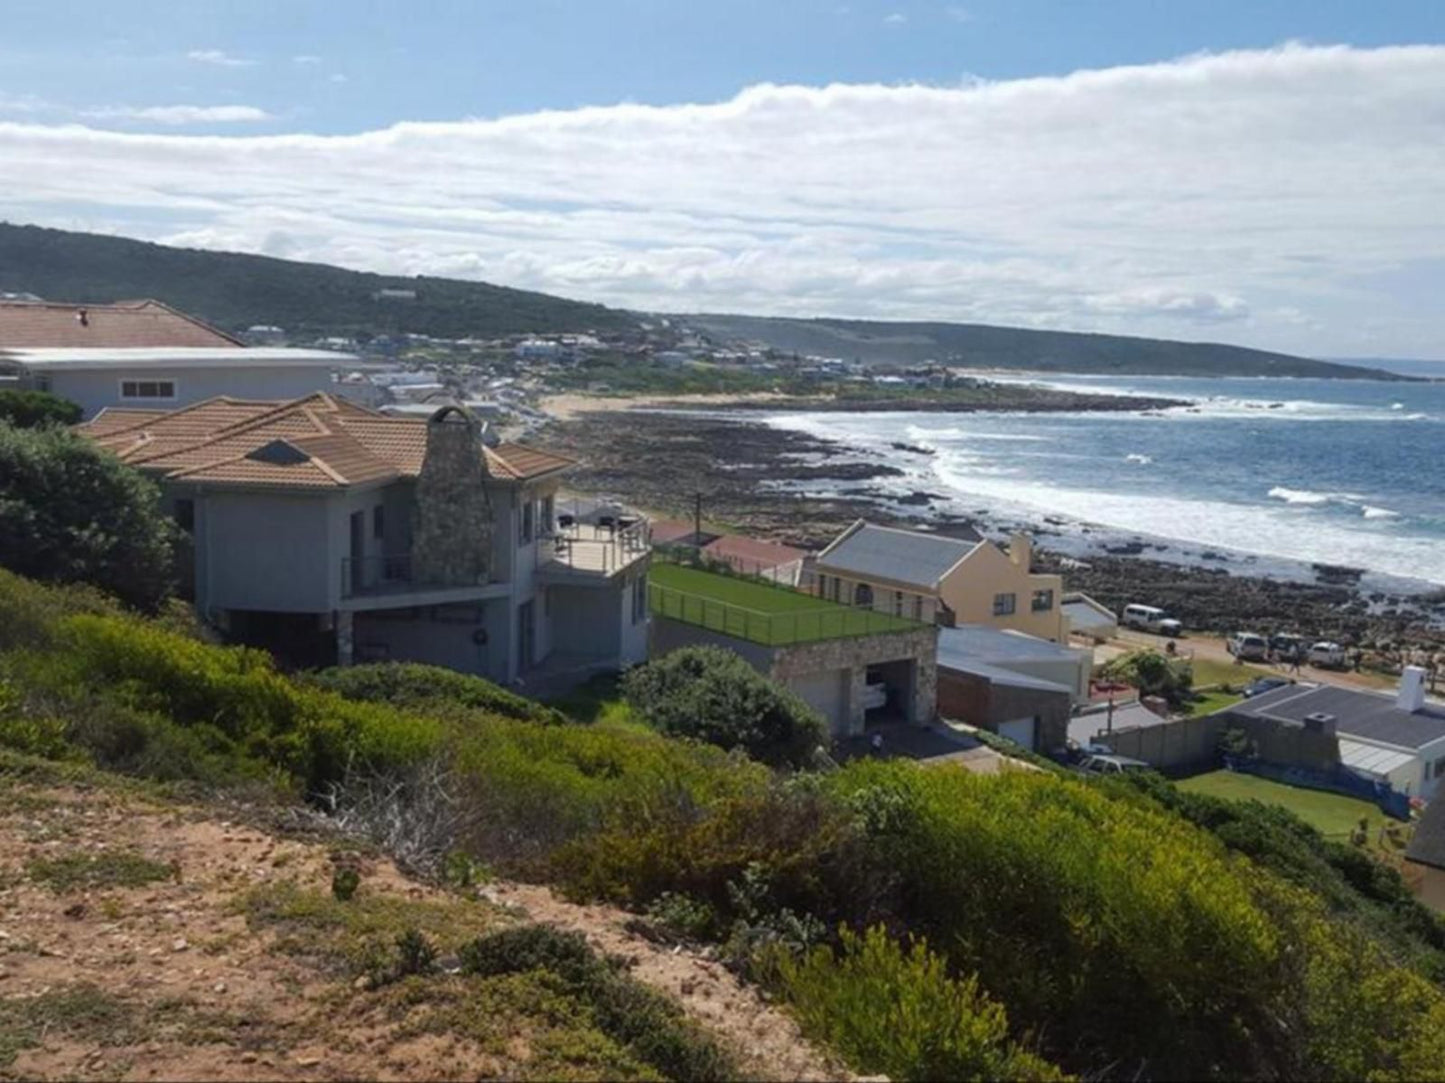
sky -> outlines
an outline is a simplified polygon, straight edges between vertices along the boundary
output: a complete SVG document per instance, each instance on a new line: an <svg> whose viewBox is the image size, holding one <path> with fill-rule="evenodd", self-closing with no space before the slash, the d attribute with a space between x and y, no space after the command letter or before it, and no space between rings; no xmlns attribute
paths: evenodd
<svg viewBox="0 0 1445 1083"><path fill-rule="evenodd" d="M1231 342L1322 356L1445 356L1445 4L1435 0L701 0L336 0L158 3L151 0L6 0L0 51L0 219L403 273L455 275L642 309L985 322Z"/></svg>

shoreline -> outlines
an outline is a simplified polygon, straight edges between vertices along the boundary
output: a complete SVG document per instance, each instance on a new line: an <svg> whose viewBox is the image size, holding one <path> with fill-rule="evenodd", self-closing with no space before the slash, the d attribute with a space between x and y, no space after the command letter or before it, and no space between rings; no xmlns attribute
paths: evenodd
<svg viewBox="0 0 1445 1083"><path fill-rule="evenodd" d="M997 540L1022 527L1035 535L1041 562L1064 572L1068 589L1085 592L1116 609L1131 601L1170 607L1192 628L1226 632L1255 626L1364 643L1407 642L1445 646L1445 589L1423 582L1408 585L1356 568L1289 560L1215 548L1192 553L1190 543L1041 514L1031 519L990 507L982 498L969 513L950 514L934 507L949 495L907 488L904 472L865 450L722 411L702 412L695 404L687 414L661 409L583 411L547 424L544 440L586 462L570 487L582 492L607 493L659 512L690 517L693 500L702 496L705 518L735 530L812 549L820 548L856 518L947 533L970 529Z"/></svg>

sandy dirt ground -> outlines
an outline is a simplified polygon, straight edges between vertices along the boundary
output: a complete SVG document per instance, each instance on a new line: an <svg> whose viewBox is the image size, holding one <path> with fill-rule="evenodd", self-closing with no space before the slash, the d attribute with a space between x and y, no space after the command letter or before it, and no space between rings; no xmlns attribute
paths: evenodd
<svg viewBox="0 0 1445 1083"><path fill-rule="evenodd" d="M401 998L402 985L373 990L364 978L323 966L308 954L306 928L262 927L248 920L246 901L269 887L311 892L312 906L328 906L337 842L278 836L208 808L166 804L129 787L27 785L0 778L0 1079L354 1079L521 1078L530 1075L525 1035L487 1044L469 1036L416 1025L416 1013L427 1006ZM849 1075L805 1041L790 1018L703 954L658 945L623 928L630 915L614 908L568 904L541 887L493 881L468 898L410 880L383 858L359 858L369 913L399 915L460 939L520 921L537 921L583 932L596 948L623 958L635 977L675 997L686 1012L733 1048L749 1076L770 1079L832 1079ZM133 885L112 881L59 887L36 870L45 862L80 862L117 853L135 856L165 877ZM465 998L463 978L428 978L439 991Z"/></svg>
<svg viewBox="0 0 1445 1083"><path fill-rule="evenodd" d="M708 407L756 404L760 405L781 400L797 400L797 396L774 392L759 392L744 394L722 393L622 396L601 396L581 394L560 394L543 397L538 404L542 411L561 421L573 420L581 413L611 412L663 406L684 406ZM822 396L818 401L823 401L828 397Z"/></svg>

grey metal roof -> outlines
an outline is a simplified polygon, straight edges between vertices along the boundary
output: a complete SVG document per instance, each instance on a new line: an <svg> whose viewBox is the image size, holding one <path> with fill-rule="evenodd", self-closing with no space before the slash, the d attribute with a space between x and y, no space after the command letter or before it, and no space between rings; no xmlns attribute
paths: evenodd
<svg viewBox="0 0 1445 1083"><path fill-rule="evenodd" d="M1392 694L1328 686L1303 689L1299 686L1286 686L1242 703L1231 709L1233 713L1299 723L1308 715L1318 713L1334 715L1338 734L1409 749L1418 749L1445 738L1445 708L1430 702L1421 710L1413 713L1399 709Z"/></svg>
<svg viewBox="0 0 1445 1083"><path fill-rule="evenodd" d="M1072 697L1072 689L1066 685L983 662L976 659L969 659L962 664L948 665L949 669L988 679L993 684L1015 688L1056 693Z"/></svg>
<svg viewBox="0 0 1445 1083"><path fill-rule="evenodd" d="M1445 869L1445 800L1437 799L1430 802L1416 825L1405 854L1408 860Z"/></svg>
<svg viewBox="0 0 1445 1083"><path fill-rule="evenodd" d="M994 662L1013 661L1066 662L1077 664L1082 653L1036 637L979 625L966 624L950 628L939 628L937 664L963 668L958 663L977 661Z"/></svg>
<svg viewBox="0 0 1445 1083"><path fill-rule="evenodd" d="M1074 627L1090 627L1117 624L1117 618L1106 616L1087 603L1080 601L1065 601L1061 603L1062 612L1067 616Z"/></svg>
<svg viewBox="0 0 1445 1083"><path fill-rule="evenodd" d="M837 541L819 556L816 567L823 572L835 571L867 578L883 579L925 588L934 588L944 574L981 543L925 533L887 528L865 523Z"/></svg>

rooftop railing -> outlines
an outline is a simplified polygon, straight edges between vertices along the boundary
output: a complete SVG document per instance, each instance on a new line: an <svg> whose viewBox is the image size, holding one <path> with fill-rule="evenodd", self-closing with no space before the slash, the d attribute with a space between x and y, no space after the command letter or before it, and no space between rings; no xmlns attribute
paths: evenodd
<svg viewBox="0 0 1445 1083"><path fill-rule="evenodd" d="M567 520L567 516L559 516L559 523L555 532L544 541L548 560L576 571L606 575L612 574L648 553L651 546L651 524L644 518L602 516L599 522L585 523Z"/></svg>
<svg viewBox="0 0 1445 1083"><path fill-rule="evenodd" d="M781 646L841 638L915 630L927 626L919 622L869 609L855 609L835 604L815 608L770 612L753 609L715 598L649 582L648 593L649 608L652 615L675 620L766 646Z"/></svg>

